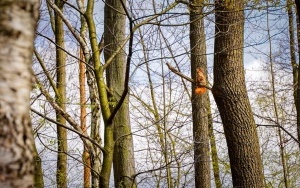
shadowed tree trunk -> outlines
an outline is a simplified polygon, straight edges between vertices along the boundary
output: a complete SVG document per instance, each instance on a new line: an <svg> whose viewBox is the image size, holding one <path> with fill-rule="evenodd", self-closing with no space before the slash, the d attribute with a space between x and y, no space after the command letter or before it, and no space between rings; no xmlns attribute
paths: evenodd
<svg viewBox="0 0 300 188"><path fill-rule="evenodd" d="M58 92L56 96L56 101L59 106L65 111L66 109L65 105L66 97L66 74L65 65L66 57L65 52L60 48L64 48L64 34L63 21L59 15L55 11L55 28L53 29L55 34L55 41L57 46L56 49L56 87ZM67 188L67 154L66 156L67 148L67 133L66 129L57 124L57 141L58 147L57 162L57 166L56 179L58 188ZM61 114L57 112L56 117L57 122L61 124L66 125L66 121ZM64 2L61 0L55 0L55 3L60 10L63 11L63 6Z"/></svg>
<svg viewBox="0 0 300 188"><path fill-rule="evenodd" d="M194 84L192 87L192 103L193 125L194 149L194 154L195 182L196 188L204 188L211 187L210 174L210 157L208 123L208 92L201 95L198 95L194 92L196 88ZM190 37L191 59L191 73L192 79L196 80L196 69L199 68L203 69L203 72L206 73L207 66L206 53L206 42L204 29L203 8L203 0L190 0Z"/></svg>
<svg viewBox="0 0 300 188"><path fill-rule="evenodd" d="M115 187L136 187L135 181L132 178L135 173L135 168L133 148L133 143L129 118L129 112L128 95L113 120L114 134L114 142L115 140L113 163L114 173ZM125 40L125 14L120 0L106 0L105 11L104 32L105 60L108 60L111 56ZM125 53L125 49L116 55L106 71L107 85L110 91L112 92L110 98L110 106L112 110L120 98L124 89L125 74L126 68Z"/></svg>
<svg viewBox="0 0 300 188"><path fill-rule="evenodd" d="M296 108L297 112L297 128L298 140L300 140L300 77L299 75L300 71L300 67L298 63L298 69L297 88ZM298 45L298 56L300 53L300 1L295 0L297 17L297 27ZM299 59L299 64L300 62L300 57ZM299 147L300 149L300 145L299 143Z"/></svg>
<svg viewBox="0 0 300 188"><path fill-rule="evenodd" d="M295 105L296 105L297 95L297 89L298 71L298 66L296 62L296 55L295 42L296 44L295 36L294 31L295 33L294 26L294 20L293 5L293 1L291 0L287 0L287 8L289 27L289 39L290 45L289 43L290 49L291 63L293 75L294 94Z"/></svg>
<svg viewBox="0 0 300 188"><path fill-rule="evenodd" d="M216 24L215 31L216 34L215 39L214 72L214 85L212 91L220 113L223 124L228 147L233 183L233 187L254 188L259 188L264 187L262 164L260 153L259 142L254 119L247 93L245 82L243 62L243 50L244 40L243 36L244 26L244 1L237 0L231 1L215 0L215 8L216 12L215 17Z"/></svg>
<svg viewBox="0 0 300 188"><path fill-rule="evenodd" d="M35 29L39 11L39 5L37 0L26 1L24 0L6 0L0 2L0 88L0 154L1 158L0 167L0 187L7 188L22 188L33 187L34 181L34 142L30 119L30 92L32 88L32 74L30 70L33 48L33 44Z"/></svg>

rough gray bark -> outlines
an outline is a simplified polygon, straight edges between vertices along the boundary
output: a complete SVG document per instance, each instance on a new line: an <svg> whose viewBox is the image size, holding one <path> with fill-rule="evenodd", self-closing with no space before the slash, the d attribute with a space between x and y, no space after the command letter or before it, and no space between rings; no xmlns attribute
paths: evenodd
<svg viewBox="0 0 300 188"><path fill-rule="evenodd" d="M233 183L233 187L254 188L259 188L264 187L262 164L260 152L259 142L253 115L247 93L245 82L243 62L243 50L244 40L243 36L244 26L244 2L236 0L232 1L215 0L215 12L216 10L215 18L216 24L215 31L216 35L215 40L214 73L214 84L212 91L220 113L223 124L228 147Z"/></svg>
<svg viewBox="0 0 300 188"><path fill-rule="evenodd" d="M32 86L31 61L33 50L33 44L35 29L39 11L38 12L39 5L37 0L2 0L0 3L0 88L0 154L1 158L0 163L0 187L11 188L25 188L32 187L34 182L34 165L33 161L34 149L34 142L30 119L30 100L29 96Z"/></svg>

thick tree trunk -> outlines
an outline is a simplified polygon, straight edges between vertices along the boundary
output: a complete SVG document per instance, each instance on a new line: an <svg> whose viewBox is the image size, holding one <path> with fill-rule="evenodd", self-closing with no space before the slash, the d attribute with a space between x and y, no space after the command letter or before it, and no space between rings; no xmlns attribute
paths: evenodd
<svg viewBox="0 0 300 188"><path fill-rule="evenodd" d="M32 77L30 69L33 49L33 43L36 24L38 17L38 0L27 1L23 0L6 0L0 2L0 88L0 154L1 158L0 167L0 187L7 188L24 188L33 187L34 181L34 142L30 120L30 98L29 98L32 85Z"/></svg>
<svg viewBox="0 0 300 188"><path fill-rule="evenodd" d="M194 149L194 158L195 178L195 182L196 188L206 188L211 186L210 175L210 147L209 142L208 119L208 100L207 93L200 95L195 94L196 85L192 85L192 103L193 125ZM190 37L191 59L191 75L194 80L196 80L196 69L199 68L203 69L203 72L206 73L207 66L206 53L206 43L204 27L203 10L203 1L191 0L190 3Z"/></svg>
<svg viewBox="0 0 300 188"><path fill-rule="evenodd" d="M264 187L263 174L258 137L254 120L253 115L247 93L245 82L243 62L243 46L244 16L243 9L244 1L229 1L215 0L216 11L215 18L216 23L215 32L216 33L215 42L214 71L214 85L212 91L220 113L224 127L225 135L228 147L233 183L233 187L254 188L259 188Z"/></svg>
<svg viewBox="0 0 300 188"><path fill-rule="evenodd" d="M135 165L133 149L133 143L129 118L129 108L128 99L127 97L113 120L114 134L114 139L115 141L113 163L114 173L115 187L136 187L135 181L132 178L135 173ZM118 49L120 44L125 40L125 17L123 8L120 0L106 0L105 11L104 35L105 51L104 50L105 59L108 60L114 52ZM126 65L124 48L118 55L117 54L107 69L106 74L108 88L112 91L113 96L110 96L111 105L111 109L113 109L122 94L124 87Z"/></svg>
<svg viewBox="0 0 300 188"><path fill-rule="evenodd" d="M64 34L63 21L55 11L55 29L54 27L56 45L60 46L56 48L56 76L57 74L56 86L58 93L56 96L56 101L59 106L64 110L66 110L65 102L66 100L66 72L65 68L66 64L66 57L65 52L60 48L64 48ZM67 154L66 156L67 148L67 133L66 129L57 124L57 136L58 142L57 140L58 147L57 162L57 166L56 179L58 188L67 188ZM56 116L57 121L61 124L66 125L66 121L60 113L57 113ZM60 0L55 0L55 3L60 10L63 11L63 6L64 2Z"/></svg>

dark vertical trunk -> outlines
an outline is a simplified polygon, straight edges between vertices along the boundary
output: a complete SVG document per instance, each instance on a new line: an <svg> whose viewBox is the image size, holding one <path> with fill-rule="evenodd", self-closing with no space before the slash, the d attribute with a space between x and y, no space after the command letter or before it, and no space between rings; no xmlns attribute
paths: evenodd
<svg viewBox="0 0 300 188"><path fill-rule="evenodd" d="M198 95L194 92L196 88L194 84L192 87L192 103L193 125L194 149L195 182L196 188L205 188L210 187L210 153L208 123L208 94L207 92L201 95ZM194 80L196 80L196 69L199 68L203 69L203 72L206 73L207 66L206 53L206 43L204 27L203 10L203 1L190 0L190 5L190 37L191 59L191 75Z"/></svg>
<svg viewBox="0 0 300 188"><path fill-rule="evenodd" d="M296 51L295 46L296 42L295 37L294 31L295 33L294 26L294 17L293 8L293 4L292 0L287 0L287 8L289 27L289 35L290 41L289 39L290 47L291 64L292 68L293 76L294 94L294 96L295 106L297 103L296 104L297 99L297 90L298 72L298 66L296 62Z"/></svg>
<svg viewBox="0 0 300 188"><path fill-rule="evenodd" d="M300 140L300 75L299 77L300 71L300 57L299 59L298 68L297 72L298 71L297 88L296 106L297 116L297 128L298 140ZM298 55L300 55L300 2L299 0L295 0L297 13L297 28L298 46ZM300 145L299 143L299 147L300 149Z"/></svg>
<svg viewBox="0 0 300 188"><path fill-rule="evenodd" d="M243 50L244 40L243 36L244 26L244 14L243 10L244 6L244 1L230 1L215 0L215 12L216 10L215 18L216 24L215 31L216 35L215 40L214 73L214 85L212 91L220 113L223 124L228 147L233 183L233 187L253 188L254 187L264 187L262 164L260 152L259 142L254 119L247 93L245 82L243 62Z"/></svg>

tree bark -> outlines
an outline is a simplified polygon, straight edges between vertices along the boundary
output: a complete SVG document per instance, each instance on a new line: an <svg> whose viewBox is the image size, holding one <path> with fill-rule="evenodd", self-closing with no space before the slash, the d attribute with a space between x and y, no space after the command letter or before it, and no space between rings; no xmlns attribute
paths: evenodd
<svg viewBox="0 0 300 188"><path fill-rule="evenodd" d="M85 79L86 68L84 63L80 61L79 62L79 78L80 98L80 121L81 129L86 133L87 133L86 116L87 116L86 107L86 98L85 85L86 77ZM86 146L84 146L84 149L82 155L82 160L84 165L83 176L83 187L85 188L89 188L91 187L90 183L91 179L91 166L90 155L88 151ZM82 49L80 48L79 52L80 60L84 60Z"/></svg>
<svg viewBox="0 0 300 188"><path fill-rule="evenodd" d="M293 4L292 0L287 0L287 11L288 15L289 31L289 43L290 49L291 63L293 76L294 94L294 98L295 104L296 106L297 96L297 90L298 72L298 66L296 62L296 55L295 42L296 44L295 36L294 31L295 33L294 26L294 17L293 8Z"/></svg>
<svg viewBox="0 0 300 188"><path fill-rule="evenodd" d="M35 143L34 145L34 188L44 188L43 169L42 171L42 162L37 150Z"/></svg>
<svg viewBox="0 0 300 188"><path fill-rule="evenodd" d="M211 112L211 106L209 96L207 96L208 98L208 117L209 135L210 139L211 155L213 171L215 184L216 188L222 188L222 184L220 176L219 163L219 159L217 151L216 141L213 129L213 118Z"/></svg>
<svg viewBox="0 0 300 188"><path fill-rule="evenodd" d="M114 141L115 141L113 162L114 174L115 187L136 187L135 179L131 179L135 173L135 165L133 149L133 143L129 118L129 112L128 95L117 113L113 121L114 133ZM105 50L104 52L105 60L108 60L111 56L119 47L119 45L123 43L125 39L125 13L120 0L106 0L105 8L104 35L104 42ZM126 68L125 53L125 49L116 55L110 65L108 66L106 71L107 85L112 94L109 98L110 100L110 108L113 109L120 98L124 89L125 74Z"/></svg>
<svg viewBox="0 0 300 188"><path fill-rule="evenodd" d="M297 95L296 102L297 120L297 130L298 140L300 140L300 75L299 77L300 71L300 67L299 65L300 61L300 57L299 59L298 67L297 72L298 72L297 85ZM300 53L300 1L295 0L297 17L296 22L297 20L297 27L298 45L298 56ZM299 147L300 149L300 145L299 143Z"/></svg>
<svg viewBox="0 0 300 188"><path fill-rule="evenodd" d="M195 182L196 188L204 188L211 187L210 174L210 147L209 142L208 119L208 92L201 95L195 94L195 83L192 86L192 103L193 125L194 149L194 158L195 178ZM199 68L203 69L203 73L207 72L206 48L203 13L203 1L191 0L190 3L190 37L191 59L191 75L193 80L196 80L196 69Z"/></svg>
<svg viewBox="0 0 300 188"><path fill-rule="evenodd" d="M91 131L90 136L93 141L101 145L100 128L100 118L101 114L100 110L99 97L97 90L97 85L94 73L91 67L93 67L93 62L91 57L89 53L87 53L87 46L80 46L80 50L82 58L85 62L88 62L88 66L85 66L85 72L83 69L81 73L85 73L87 83L89 91L89 95L91 111L90 122L90 129ZM86 145L86 151L90 152L89 153L89 159L87 160L90 164L89 163L90 168L89 173L86 167L86 174L90 173L91 177L91 186L87 182L88 177L84 175L85 179L84 181L86 182L84 186L86 187L99 188L99 176L101 169L101 152L99 147L93 145L93 147L88 149ZM87 34L88 28L86 19L84 15L81 15L80 18L81 25L80 30L80 36L84 39L82 40L88 41ZM78 7L81 12L86 12L85 4L85 0L78 0L77 3ZM90 14L85 16L89 19L93 16ZM80 62L80 63L83 68L84 63ZM88 7L88 9L92 9L94 7Z"/></svg>
<svg viewBox="0 0 300 188"><path fill-rule="evenodd" d="M66 72L65 68L66 64L66 57L65 52L60 48L64 48L64 34L63 21L61 17L55 11L55 26L54 30L55 34L55 41L58 46L56 49L56 87L58 92L56 96L56 102L65 112L66 108L65 104L66 98ZM67 148L67 130L59 125L57 125L57 144L58 148L57 161L57 166L56 179L58 188L67 188L67 154L66 156ZM57 122L61 124L66 125L66 121L61 114L57 112L56 115ZM60 0L55 0L55 3L60 10L63 11L63 6L64 2Z"/></svg>
<svg viewBox="0 0 300 188"><path fill-rule="evenodd" d="M24 188L33 187L34 181L34 142L30 119L30 93L32 86L31 59L32 59L34 35L39 12L39 5L37 0L6 0L0 2L0 88L0 154L1 158L0 167L0 187L11 188Z"/></svg>
<svg viewBox="0 0 300 188"><path fill-rule="evenodd" d="M245 82L243 62L243 50L244 40L243 36L244 26L244 14L243 10L244 2L235 0L231 1L215 0L215 19L216 23L215 32L216 33L215 40L214 71L214 84L212 91L220 113L224 128L230 161L233 183L233 187L254 188L259 188L264 187L262 164L260 153L259 142L254 119L247 93Z"/></svg>

